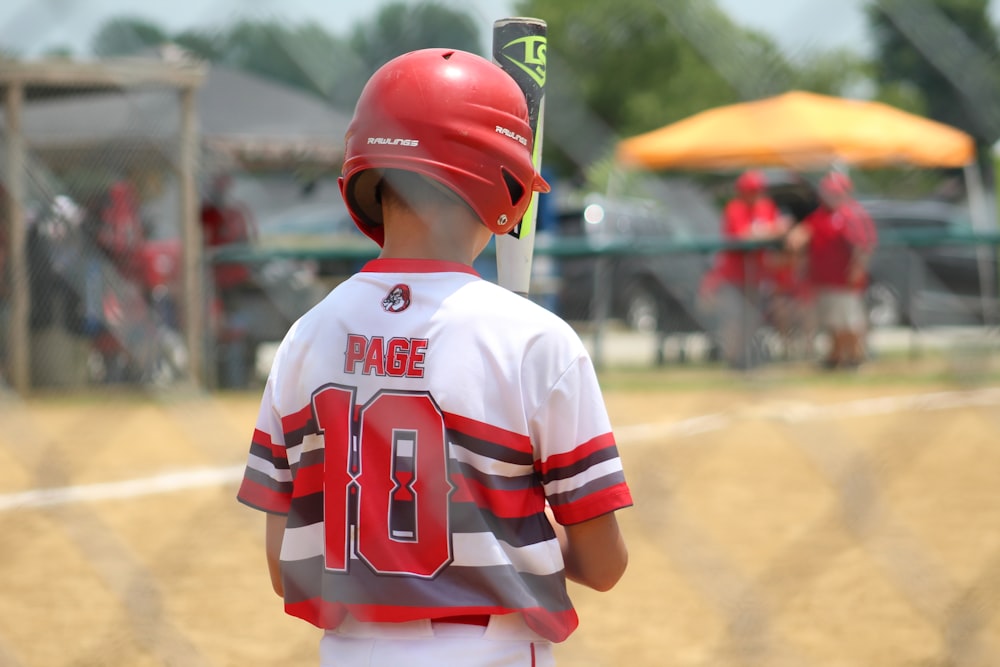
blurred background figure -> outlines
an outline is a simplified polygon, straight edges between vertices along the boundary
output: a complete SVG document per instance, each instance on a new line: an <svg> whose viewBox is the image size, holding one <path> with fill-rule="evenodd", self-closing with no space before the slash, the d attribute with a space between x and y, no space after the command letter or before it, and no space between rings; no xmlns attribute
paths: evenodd
<svg viewBox="0 0 1000 667"><path fill-rule="evenodd" d="M100 225L97 232L97 243L124 277L134 281L141 273L143 269L139 265L139 249L145 240L146 236L141 214L139 196L133 183L128 178L121 178L109 184L100 213Z"/></svg>
<svg viewBox="0 0 1000 667"><path fill-rule="evenodd" d="M217 318L216 335L220 386L228 388L243 388L249 382L253 351L250 342L250 318L245 311L246 307L244 296L253 290L253 277L250 267L244 263L212 263L213 271L214 293L212 309ZM211 251L230 244L252 242L257 236L251 214L232 197L233 179L230 174L218 174L212 180L200 211L204 241L210 257Z"/></svg>
<svg viewBox="0 0 1000 667"><path fill-rule="evenodd" d="M753 336L763 321L762 288L769 290L776 280L786 280L783 274L786 270L781 250L744 249L732 249L719 252L714 266L706 276L701 289L702 302L713 312L717 328L716 336L723 358L731 367L743 369L754 365L760 360L751 343ZM747 170L735 180L735 195L724 207L721 223L721 237L727 241L777 240L788 231L789 219L780 214L773 200L767 195L765 174L756 170Z"/></svg>
<svg viewBox="0 0 1000 667"><path fill-rule="evenodd" d="M8 209L8 202L5 188L0 183L0 387L6 383L7 373L7 333L9 325L9 287L8 264L7 260L9 252Z"/></svg>
<svg viewBox="0 0 1000 667"><path fill-rule="evenodd" d="M829 351L820 364L825 368L857 368L865 358L865 338L868 327L864 298L870 258L877 244L877 231L868 213L853 197L853 183L847 175L839 172L829 172L819 183L820 206L789 232L786 241L787 247L794 252L804 252L807 263L807 278L815 294L819 329L829 336Z"/></svg>

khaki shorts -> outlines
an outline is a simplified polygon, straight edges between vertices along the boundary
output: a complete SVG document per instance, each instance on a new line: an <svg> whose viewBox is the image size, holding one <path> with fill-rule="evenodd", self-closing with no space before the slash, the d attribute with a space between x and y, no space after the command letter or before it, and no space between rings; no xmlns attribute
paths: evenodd
<svg viewBox="0 0 1000 667"><path fill-rule="evenodd" d="M866 330L868 324L863 293L848 289L822 289L817 291L817 311L819 327L835 331L850 331L860 333Z"/></svg>

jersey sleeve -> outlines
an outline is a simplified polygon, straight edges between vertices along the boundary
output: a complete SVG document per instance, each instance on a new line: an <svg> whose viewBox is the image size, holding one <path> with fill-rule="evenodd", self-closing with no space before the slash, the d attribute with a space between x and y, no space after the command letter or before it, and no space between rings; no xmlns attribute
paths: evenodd
<svg viewBox="0 0 1000 667"><path fill-rule="evenodd" d="M535 466L542 479L545 496L557 520L563 524L579 523L628 506L633 503L594 369L588 356L582 354L561 376L548 394L544 403L532 419L532 439L535 443Z"/></svg>
<svg viewBox="0 0 1000 667"><path fill-rule="evenodd" d="M263 395L251 442L246 468L237 497L240 502L268 513L287 514L291 503L292 493L292 476L285 444L281 420L274 406L273 393L274 380L273 375L268 380Z"/></svg>

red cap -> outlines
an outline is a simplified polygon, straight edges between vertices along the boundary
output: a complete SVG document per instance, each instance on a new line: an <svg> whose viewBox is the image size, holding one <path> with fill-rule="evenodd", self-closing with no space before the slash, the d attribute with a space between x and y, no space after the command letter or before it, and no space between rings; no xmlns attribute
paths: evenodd
<svg viewBox="0 0 1000 667"><path fill-rule="evenodd" d="M766 188L766 181L764 176L761 172L754 170L749 170L740 175L737 179L735 184L737 192L744 195L757 194L761 193Z"/></svg>

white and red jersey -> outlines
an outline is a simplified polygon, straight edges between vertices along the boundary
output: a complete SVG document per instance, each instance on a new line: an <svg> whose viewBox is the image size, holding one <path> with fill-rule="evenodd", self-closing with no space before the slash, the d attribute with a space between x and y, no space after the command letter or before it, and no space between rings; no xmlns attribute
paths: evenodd
<svg viewBox="0 0 1000 667"><path fill-rule="evenodd" d="M281 555L286 612L326 629L336 628L348 612L360 621L399 622L471 614L521 613L530 629L553 641L562 641L577 627L577 617L567 593L560 549L543 509L548 502L561 524L579 523L632 504L594 369L582 341L566 323L537 304L480 278L469 266L438 261L376 259L337 288L292 326L279 348L264 392L239 500L262 511L288 515Z"/></svg>

